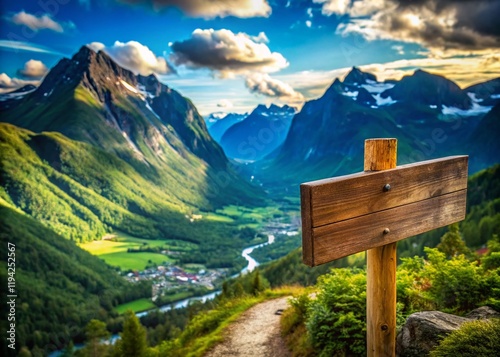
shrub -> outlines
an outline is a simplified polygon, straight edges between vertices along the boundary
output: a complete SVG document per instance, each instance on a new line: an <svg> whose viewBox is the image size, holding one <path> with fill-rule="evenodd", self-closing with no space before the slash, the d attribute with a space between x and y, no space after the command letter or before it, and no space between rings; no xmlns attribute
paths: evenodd
<svg viewBox="0 0 500 357"><path fill-rule="evenodd" d="M484 357L497 355L500 350L500 319L494 319L490 320L479 320L464 323L460 328L454 331L444 338L441 342L430 354L431 357L454 357L458 356L465 357Z"/></svg>
<svg viewBox="0 0 500 357"><path fill-rule="evenodd" d="M311 301L308 313L309 317L306 326L313 346L320 356L334 356L355 355L364 356L366 352L366 278L364 271L357 269L334 269L331 273L320 278L318 283L319 291L316 300Z"/></svg>

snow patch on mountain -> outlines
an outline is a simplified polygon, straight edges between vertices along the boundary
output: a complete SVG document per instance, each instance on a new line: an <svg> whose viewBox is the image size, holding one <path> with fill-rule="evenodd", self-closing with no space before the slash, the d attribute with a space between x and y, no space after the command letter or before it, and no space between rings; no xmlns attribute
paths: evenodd
<svg viewBox="0 0 500 357"><path fill-rule="evenodd" d="M453 107L442 106L442 113L443 115L452 116L472 116L484 114L491 110L493 108L490 106L482 106L474 102L471 109L464 110L459 108Z"/></svg>
<svg viewBox="0 0 500 357"><path fill-rule="evenodd" d="M134 93L137 94L139 93L137 89L128 83L122 80L120 80L120 82L125 88Z"/></svg>
<svg viewBox="0 0 500 357"><path fill-rule="evenodd" d="M353 98L355 100L357 97L359 93L359 91L351 91L353 92L348 91L347 92L343 92L342 95Z"/></svg>
<svg viewBox="0 0 500 357"><path fill-rule="evenodd" d="M367 84L362 84L361 87L362 87L372 94L376 94L381 93L386 90L393 88L396 84L388 83L381 83L369 80L367 80Z"/></svg>
<svg viewBox="0 0 500 357"><path fill-rule="evenodd" d="M390 96L383 98L380 93L377 94L372 97L374 97L376 101L378 106L392 105L393 104L397 103L397 101L392 99L392 97Z"/></svg>

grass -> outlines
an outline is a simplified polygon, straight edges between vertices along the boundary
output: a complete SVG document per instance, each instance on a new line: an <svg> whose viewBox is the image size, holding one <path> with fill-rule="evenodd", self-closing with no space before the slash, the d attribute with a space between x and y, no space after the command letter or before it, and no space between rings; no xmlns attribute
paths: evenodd
<svg viewBox="0 0 500 357"><path fill-rule="evenodd" d="M144 270L148 264L154 263L160 265L166 262L174 262L173 259L163 254L151 252L142 252L130 253L126 251L130 248L137 248L146 245L153 248L158 247L163 247L174 250L190 250L197 246L195 244L182 241L172 240L150 240L134 237L121 232L115 232L111 240L102 240L81 244L81 248L102 259L109 265L118 267L123 270Z"/></svg>
<svg viewBox="0 0 500 357"><path fill-rule="evenodd" d="M136 300L123 304L119 305L114 309L120 314L122 314L129 310L133 311L135 313L144 311L156 308L156 307L149 298L143 298Z"/></svg>
<svg viewBox="0 0 500 357"><path fill-rule="evenodd" d="M201 357L211 348L216 344L222 341L225 333L232 323L238 319L244 312L255 305L264 301L284 296L294 295L297 290L295 287L284 287L274 290L268 290L257 296L245 296L227 301L216 308L203 314L198 315L191 321L178 338L160 346L160 353L166 355L178 356Z"/></svg>
<svg viewBox="0 0 500 357"><path fill-rule="evenodd" d="M111 253L107 254L99 255L99 258L103 259L106 263L112 266L118 267L122 270L136 270L138 271L146 269L146 267L152 263L159 265L161 265L167 262L173 262L173 260L167 256L162 254L157 253L145 252L134 253L122 252L115 253Z"/></svg>

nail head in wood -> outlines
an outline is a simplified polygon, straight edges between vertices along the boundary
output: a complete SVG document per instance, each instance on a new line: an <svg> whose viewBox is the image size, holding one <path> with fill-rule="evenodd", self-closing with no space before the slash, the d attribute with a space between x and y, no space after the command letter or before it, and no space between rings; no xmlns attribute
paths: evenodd
<svg viewBox="0 0 500 357"><path fill-rule="evenodd" d="M389 228L385 228L383 231L383 234L386 235L390 233L390 229Z"/></svg>
<svg viewBox="0 0 500 357"><path fill-rule="evenodd" d="M383 188L384 192L388 192L391 188L391 185L389 184L385 184Z"/></svg>

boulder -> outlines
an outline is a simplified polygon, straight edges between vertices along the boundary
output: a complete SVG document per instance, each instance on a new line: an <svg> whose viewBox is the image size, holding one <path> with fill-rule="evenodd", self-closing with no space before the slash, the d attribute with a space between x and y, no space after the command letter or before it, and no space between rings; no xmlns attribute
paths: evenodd
<svg viewBox="0 0 500 357"><path fill-rule="evenodd" d="M500 313L488 306L483 306L481 307L476 309L472 311L465 315L466 318L477 320L495 318L500 318Z"/></svg>
<svg viewBox="0 0 500 357"><path fill-rule="evenodd" d="M465 321L471 321L467 318L457 316L437 311L426 311L412 314L407 319L405 324L397 337L397 341L396 352L398 356L403 357L424 356L428 355L430 351L439 344L439 341L451 332L459 328Z"/></svg>
<svg viewBox="0 0 500 357"><path fill-rule="evenodd" d="M405 324L397 335L396 348L396 354L400 357L428 356L431 350L438 345L443 338L453 331L459 328L464 322L483 319L500 318L500 313L487 306L483 306L468 313L465 318L437 311L427 311L415 313L408 317Z"/></svg>

